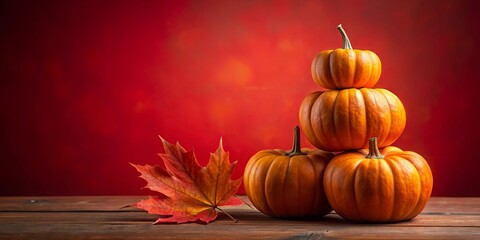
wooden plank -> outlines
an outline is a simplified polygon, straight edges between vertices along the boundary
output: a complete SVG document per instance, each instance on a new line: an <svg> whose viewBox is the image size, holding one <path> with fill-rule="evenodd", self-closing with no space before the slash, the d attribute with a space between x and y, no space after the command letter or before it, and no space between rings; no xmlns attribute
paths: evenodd
<svg viewBox="0 0 480 240"><path fill-rule="evenodd" d="M146 198L146 196L77 196L73 197L0 197L0 212L5 211L138 211L132 208L121 209L122 207L136 202L141 199ZM470 214L480 214L480 198L456 198L432 197L429 201L423 213L428 214ZM228 209L235 209L248 211L249 207L244 205L224 208ZM249 202L247 196L239 196L245 201Z"/></svg>
<svg viewBox="0 0 480 240"><path fill-rule="evenodd" d="M0 224L6 224L15 222L53 224L60 222L65 223L69 223L88 224L93 222L101 224L150 224L154 222L158 216L150 215L145 212L4 212L0 214ZM330 214L323 218L307 220L288 220L269 217L258 212L228 212L239 221L236 225L250 225L261 224L267 226L272 226L281 225L291 227L295 227L298 225L315 225L317 224L330 225L340 224L345 226L350 225L355 226L359 223L348 222L335 214ZM421 215L410 221L391 224L370 224L377 226L408 227L426 227L431 226L442 227L480 227L480 215L452 215L448 216L440 215ZM219 214L220 223L215 224L225 224L229 225L231 220L227 218L221 213Z"/></svg>
<svg viewBox="0 0 480 240"><path fill-rule="evenodd" d="M480 214L480 198L472 197L457 198L441 197L432 197L427 204L427 205L423 211L423 213L433 213L454 214Z"/></svg>
<svg viewBox="0 0 480 240"><path fill-rule="evenodd" d="M251 238L256 236L242 232L253 231L263 238L267 236L285 236L300 238L307 235L311 238L316 236L347 237L353 239L362 234L368 238L373 238L373 232L385 237L387 233L398 239L412 239L413 234L423 236L418 239L440 239L450 237L480 237L480 221L479 216L448 216L447 220L444 216L432 215L423 215L412 221L392 224L357 224L344 221L335 214L330 214L326 218L313 220L285 220L268 217L260 213L240 213L234 213L239 223L234 223L224 215L220 215L217 220L207 225L193 223L193 224L154 225L151 229L153 235L158 228L163 232L168 232L174 236L187 235L193 233L221 238L222 234L233 233L240 238L246 237ZM126 228L151 226L156 217L143 212L30 212L10 212L0 214L0 233L12 236L17 232L28 235L44 233L49 235L55 233L62 235L71 235L70 231L89 234L88 229L96 230L98 234L117 236L101 226L122 226ZM423 233L422 230L429 229L435 229L436 233ZM284 229L277 235L279 228ZM459 228L464 229L458 233Z"/></svg>
<svg viewBox="0 0 480 240"><path fill-rule="evenodd" d="M184 239L188 238L201 239L318 239L480 239L480 232L478 228L466 227L404 227L369 225L329 225L315 224L299 225L295 227L280 225L266 227L262 224L237 225L233 223L226 225L217 223L207 224L209 225L195 224L169 225L134 224L74 224L70 223L60 224L41 224L35 223L27 225L18 223L0 226L0 239L37 239L41 238L56 239L87 239L91 238L100 239L148 239L169 238Z"/></svg>
<svg viewBox="0 0 480 240"><path fill-rule="evenodd" d="M245 205L225 207L223 208L239 220L236 224L223 214L219 214L218 219L210 224L201 224L197 223L183 224L151 225L157 217L135 209L120 209L120 207L137 201L146 197L140 196L124 196L116 197L104 196L100 197L0 197L0 239L116 239L120 238L135 239L156 239L160 238L180 239L185 238L208 239L366 239L480 239L480 216L479 212L480 198L432 198L424 212L412 221L390 224L359 224L346 221L334 213L328 215L324 218L309 220L286 220L269 217Z"/></svg>
<svg viewBox="0 0 480 240"><path fill-rule="evenodd" d="M125 206L136 202L141 199L145 198L145 196L61 196L49 196L47 197L0 197L0 212L11 211L131 211L134 209L121 209Z"/></svg>

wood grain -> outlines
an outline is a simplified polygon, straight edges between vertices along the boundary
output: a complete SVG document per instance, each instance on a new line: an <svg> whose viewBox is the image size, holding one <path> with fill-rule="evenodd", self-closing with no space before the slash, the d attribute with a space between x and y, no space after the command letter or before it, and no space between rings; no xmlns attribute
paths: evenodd
<svg viewBox="0 0 480 240"><path fill-rule="evenodd" d="M246 205L226 207L222 208L239 220L236 224L221 212L214 222L207 224L196 223L182 224L152 225L157 216L153 216L134 208L121 208L145 197L142 196L87 196L85 197L0 197L0 239L159 239L286 239L480 239L480 198L432 198L423 212L417 217L410 221L392 224L362 224L345 221L335 213L330 214L323 218L302 220L288 220L269 217Z"/></svg>

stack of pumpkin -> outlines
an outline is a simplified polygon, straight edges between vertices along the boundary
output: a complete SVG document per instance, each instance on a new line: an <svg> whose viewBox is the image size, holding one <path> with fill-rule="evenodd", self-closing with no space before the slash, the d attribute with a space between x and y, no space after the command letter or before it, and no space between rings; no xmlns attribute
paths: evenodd
<svg viewBox="0 0 480 240"><path fill-rule="evenodd" d="M295 127L293 149L289 151L276 149L259 151L250 159L245 169L244 182L246 192L253 205L262 212L268 215L278 217L297 217L322 216L331 212L332 208L341 216L347 220L370 222L394 222L408 220L418 215L424 208L431 194L433 182L432 173L425 159L415 152L405 151L390 145L398 139L405 128L406 116L404 106L397 96L386 89L373 88L381 76L381 61L373 51L353 49L344 29L339 24L338 28L343 40L343 48L323 51L314 58L311 69L313 80L320 86L330 90L313 92L306 97L301 105L299 115L301 127L307 138L317 149L300 149L299 128Z"/></svg>

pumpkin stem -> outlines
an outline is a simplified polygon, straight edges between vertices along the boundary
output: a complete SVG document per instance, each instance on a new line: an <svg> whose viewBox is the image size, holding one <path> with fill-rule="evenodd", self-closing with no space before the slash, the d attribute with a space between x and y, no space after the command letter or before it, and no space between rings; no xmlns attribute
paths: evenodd
<svg viewBox="0 0 480 240"><path fill-rule="evenodd" d="M385 157L380 153L380 152L378 148L377 138L375 137L369 139L369 152L366 158L373 159L380 159Z"/></svg>
<svg viewBox="0 0 480 240"><path fill-rule="evenodd" d="M339 30L343 41L342 46L343 49L353 49L353 48L347 35L341 24L340 23L337 27L338 31Z"/></svg>
<svg viewBox="0 0 480 240"><path fill-rule="evenodd" d="M298 155L307 155L301 151L300 138L300 130L298 124L294 129L294 134L292 150L290 152L286 153L287 156L292 157Z"/></svg>

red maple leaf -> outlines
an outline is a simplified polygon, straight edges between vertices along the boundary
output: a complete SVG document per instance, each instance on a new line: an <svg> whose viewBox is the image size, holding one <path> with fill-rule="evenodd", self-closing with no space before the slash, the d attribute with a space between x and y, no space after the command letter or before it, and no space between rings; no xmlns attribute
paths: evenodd
<svg viewBox="0 0 480 240"><path fill-rule="evenodd" d="M203 167L199 165L193 151L187 151L178 143L175 145L169 143L160 137L166 153L158 155L163 159L165 168L158 166L147 165L143 166L132 164L141 174L140 177L147 181L145 188L161 193L163 196L150 196L148 199L142 200L132 206L148 211L148 213L162 215L155 223L181 223L199 221L207 223L216 219L218 210L228 214L219 208L219 206L228 205L238 205L242 203L240 199L233 196L237 191L241 183L241 178L234 180L231 179L232 173L237 162L230 163L228 152L224 151L221 140L218 148L215 153L210 153L210 159L207 165Z"/></svg>

